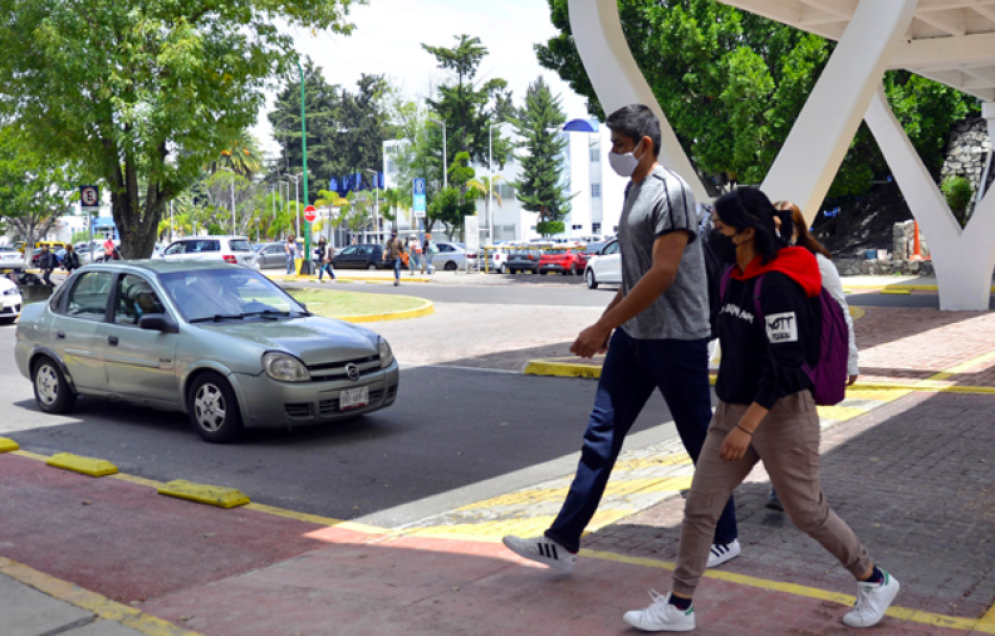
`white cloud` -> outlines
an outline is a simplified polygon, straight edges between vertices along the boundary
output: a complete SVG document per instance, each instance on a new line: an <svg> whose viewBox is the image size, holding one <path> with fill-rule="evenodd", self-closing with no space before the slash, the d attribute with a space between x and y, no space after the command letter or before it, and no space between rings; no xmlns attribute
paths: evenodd
<svg viewBox="0 0 995 636"><path fill-rule="evenodd" d="M586 117L585 100L574 93L556 74L541 67L537 61L533 45L545 42L558 31L551 25L547 0L370 0L370 5L354 7L350 19L357 27L349 37L325 33L314 34L302 29L292 30L298 41L298 52L311 57L322 69L327 81L353 90L361 74L385 74L411 98L422 98L428 95L431 86L446 80L446 72L437 68L435 58L421 48L422 42L434 46L452 46L456 41L454 36L465 33L480 38L490 53L482 62L478 78L500 77L508 81L517 105L521 103L529 83L541 74L555 93L561 95L568 119ZM253 131L268 152L277 152L266 113L261 111L258 124ZM272 106L271 96L265 111Z"/></svg>

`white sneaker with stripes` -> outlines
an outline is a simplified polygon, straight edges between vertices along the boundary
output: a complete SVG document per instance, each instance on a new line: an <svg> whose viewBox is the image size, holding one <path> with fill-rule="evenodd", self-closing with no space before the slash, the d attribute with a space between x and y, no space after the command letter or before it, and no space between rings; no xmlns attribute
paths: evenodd
<svg viewBox="0 0 995 636"><path fill-rule="evenodd" d="M714 568L727 562L740 555L742 548L737 538L733 542L726 544L713 544L709 553L707 564L706 568Z"/></svg>
<svg viewBox="0 0 995 636"><path fill-rule="evenodd" d="M507 534L502 540L505 546L520 556L549 566L565 573L573 572L576 562L576 554L570 552L563 546L557 542L544 536L529 538L521 538Z"/></svg>

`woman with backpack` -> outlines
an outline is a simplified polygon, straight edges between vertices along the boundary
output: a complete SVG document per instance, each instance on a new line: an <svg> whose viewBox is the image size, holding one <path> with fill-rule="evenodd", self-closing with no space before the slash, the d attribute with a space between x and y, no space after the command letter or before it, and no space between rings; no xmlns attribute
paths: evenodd
<svg viewBox="0 0 995 636"><path fill-rule="evenodd" d="M825 547L857 580L857 605L842 620L847 626L868 627L878 623L900 590L898 581L874 565L853 530L830 509L820 487L819 464L820 426L813 391L819 392L809 372L820 363L820 321L826 308L822 294L822 280L815 257L805 248L787 246L794 228L790 213L776 210L762 191L741 188L716 200L715 230L728 238L728 247L735 250L736 264L723 279L717 328L723 353L716 388L719 401L699 459L686 505L672 593L663 596L651 590L652 604L646 609L627 612L623 618L629 624L646 631L691 631L696 627L692 598L705 569L715 527L726 501L758 461L762 461L793 523ZM775 225L775 218L780 218L780 231Z"/></svg>

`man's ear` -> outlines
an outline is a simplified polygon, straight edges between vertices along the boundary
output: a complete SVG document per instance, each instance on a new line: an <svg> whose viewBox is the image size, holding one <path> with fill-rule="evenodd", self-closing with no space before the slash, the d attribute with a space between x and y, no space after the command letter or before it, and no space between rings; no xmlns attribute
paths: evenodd
<svg viewBox="0 0 995 636"><path fill-rule="evenodd" d="M643 157L649 156L655 158L656 157L655 152L656 150L654 146L653 140L648 136L644 136L641 141L644 149L644 153Z"/></svg>

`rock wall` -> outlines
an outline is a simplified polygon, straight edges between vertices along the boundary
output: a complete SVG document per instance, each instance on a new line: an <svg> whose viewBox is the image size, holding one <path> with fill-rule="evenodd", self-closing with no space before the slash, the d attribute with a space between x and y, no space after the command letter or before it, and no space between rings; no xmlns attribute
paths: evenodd
<svg viewBox="0 0 995 636"><path fill-rule="evenodd" d="M987 157L992 148L989 138L987 123L984 119L978 117L963 120L953 127L947 147L946 158L941 171L941 183L948 175L959 175L968 179L976 196L981 182ZM995 177L995 169L990 169L986 189ZM967 210L968 218L973 212L975 205L973 199Z"/></svg>

